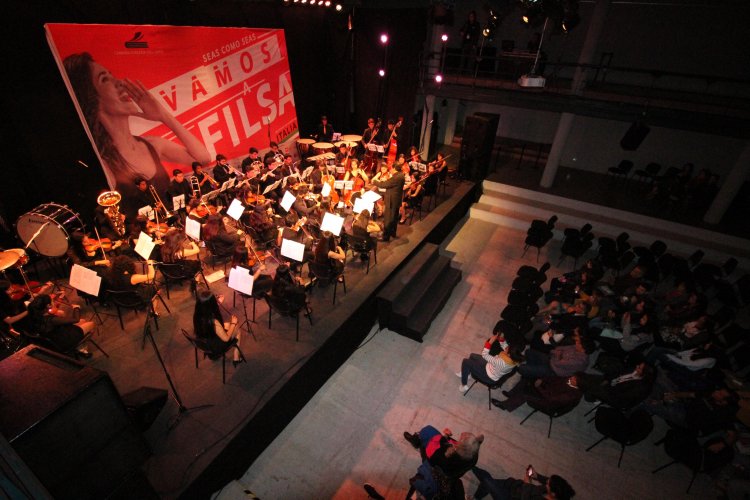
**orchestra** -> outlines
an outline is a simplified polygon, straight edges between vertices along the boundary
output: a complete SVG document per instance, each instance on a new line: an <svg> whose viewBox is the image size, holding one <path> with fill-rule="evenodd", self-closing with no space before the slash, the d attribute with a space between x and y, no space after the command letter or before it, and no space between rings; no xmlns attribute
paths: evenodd
<svg viewBox="0 0 750 500"><path fill-rule="evenodd" d="M362 134L342 136L335 144L339 152L310 150L298 159L271 140L265 152L251 146L248 157L231 159L219 152L210 176L198 161L191 164L192 176L175 167L167 189L160 193L144 179L133 180L138 189L124 199L117 191L103 191L91 208L95 223L89 233L83 226L71 232L65 257L68 263L92 269L103 277L102 289L136 290L156 305L157 283L154 279L158 266L169 266L185 276L194 292L203 272L202 256L227 256L259 274L260 270L268 270L263 288L270 291L274 269L280 268L282 277L292 274L295 287L304 282L303 269L308 262L326 266L334 275L344 270L348 235L384 241L397 237L398 222L403 223L425 195L434 195L447 174L447 158L441 151L433 161L425 162L418 148L412 146L407 155L398 155L398 133L403 119L389 120L384 128L380 119L369 118ZM285 239L304 244L303 261L297 262L282 256L280 250ZM321 228L328 213L344 217L342 232L337 235ZM0 272L23 268L11 251L0 251ZM321 141L332 141L334 131L324 115L314 137ZM148 255L141 255L137 249L145 234L155 245ZM25 283L15 285L26 300L34 298L36 289ZM199 239L185 230L188 223L200 225ZM237 201L243 206L240 215L227 213L228 207ZM365 200L375 199L369 207L355 210ZM293 195L293 201L281 203ZM379 196L368 196L371 190Z"/></svg>

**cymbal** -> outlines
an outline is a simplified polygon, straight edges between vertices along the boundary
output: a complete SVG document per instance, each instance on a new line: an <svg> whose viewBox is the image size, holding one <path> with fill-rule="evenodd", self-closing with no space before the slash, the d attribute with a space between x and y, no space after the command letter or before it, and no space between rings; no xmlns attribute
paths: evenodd
<svg viewBox="0 0 750 500"><path fill-rule="evenodd" d="M9 268L15 265L19 259L19 255L17 253L10 251L0 252L0 270L4 270Z"/></svg>
<svg viewBox="0 0 750 500"><path fill-rule="evenodd" d="M353 134L350 134L346 135L342 135L341 138L344 141L354 142L358 142L362 140L362 136L360 135Z"/></svg>

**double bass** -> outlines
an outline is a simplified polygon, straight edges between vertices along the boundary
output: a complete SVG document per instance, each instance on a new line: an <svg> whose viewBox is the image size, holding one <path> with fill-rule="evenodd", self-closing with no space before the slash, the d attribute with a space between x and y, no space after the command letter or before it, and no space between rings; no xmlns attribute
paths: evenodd
<svg viewBox="0 0 750 500"><path fill-rule="evenodd" d="M387 142L388 147L387 154L387 158L386 163L390 168L396 160L398 146L397 137L397 132L403 122L403 117L399 117L399 118L393 129Z"/></svg>

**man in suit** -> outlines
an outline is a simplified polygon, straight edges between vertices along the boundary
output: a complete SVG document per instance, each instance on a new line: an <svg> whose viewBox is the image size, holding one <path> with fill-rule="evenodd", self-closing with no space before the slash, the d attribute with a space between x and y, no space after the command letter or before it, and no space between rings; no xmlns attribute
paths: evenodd
<svg viewBox="0 0 750 500"><path fill-rule="evenodd" d="M391 177L385 181L379 181L373 182L377 187L387 189L383 196L385 205L384 212L384 222L383 241L389 241L391 237L395 238L398 225L399 215L399 209L401 205L403 197L403 190L405 181L405 177L402 171L394 169L391 165Z"/></svg>

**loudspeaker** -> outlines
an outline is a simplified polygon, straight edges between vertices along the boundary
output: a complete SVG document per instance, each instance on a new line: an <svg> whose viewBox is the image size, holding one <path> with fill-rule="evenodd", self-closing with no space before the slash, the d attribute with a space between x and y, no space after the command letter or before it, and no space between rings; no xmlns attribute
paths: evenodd
<svg viewBox="0 0 750 500"><path fill-rule="evenodd" d="M122 399L131 418L135 425L142 431L147 430L157 417L166 403L168 395L166 390L147 387L142 387L122 396Z"/></svg>
<svg viewBox="0 0 750 500"><path fill-rule="evenodd" d="M462 139L459 164L459 173L463 178L474 181L481 181L487 176L489 164L491 159L497 127L499 123L499 115L478 113L474 115L466 117Z"/></svg>
<svg viewBox="0 0 750 500"><path fill-rule="evenodd" d="M639 120L633 123L628 130L620 142L622 149L629 151L633 151L637 149L650 131L650 127L641 121Z"/></svg>

